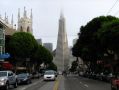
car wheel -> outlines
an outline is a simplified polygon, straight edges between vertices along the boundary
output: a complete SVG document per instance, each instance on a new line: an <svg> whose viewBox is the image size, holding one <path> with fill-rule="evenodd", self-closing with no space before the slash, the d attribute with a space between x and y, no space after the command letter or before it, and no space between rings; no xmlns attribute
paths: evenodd
<svg viewBox="0 0 119 90"><path fill-rule="evenodd" d="M15 88L17 88L18 85L17 82L15 82L14 87Z"/></svg>
<svg viewBox="0 0 119 90"><path fill-rule="evenodd" d="M30 84L30 82L31 81L27 80L27 84Z"/></svg>
<svg viewBox="0 0 119 90"><path fill-rule="evenodd" d="M31 83L32 83L31 79L30 82Z"/></svg>
<svg viewBox="0 0 119 90"><path fill-rule="evenodd" d="M111 87L111 90L118 90L117 87L115 89L112 85Z"/></svg>
<svg viewBox="0 0 119 90"><path fill-rule="evenodd" d="M9 84L7 82L4 89L6 90L9 90Z"/></svg>
<svg viewBox="0 0 119 90"><path fill-rule="evenodd" d="M119 89L118 85L116 90L119 90Z"/></svg>
<svg viewBox="0 0 119 90"><path fill-rule="evenodd" d="M115 89L111 87L111 90L117 90Z"/></svg>

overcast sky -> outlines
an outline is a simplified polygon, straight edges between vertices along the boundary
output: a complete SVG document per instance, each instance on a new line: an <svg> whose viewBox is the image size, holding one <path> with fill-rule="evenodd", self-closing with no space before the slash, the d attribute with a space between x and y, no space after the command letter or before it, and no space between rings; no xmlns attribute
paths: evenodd
<svg viewBox="0 0 119 90"><path fill-rule="evenodd" d="M25 6L28 13L30 13L30 9L32 8L33 12L33 35L34 35L36 39L41 38L42 38L43 43L49 42L53 43L55 49L56 46L58 30L58 22L60 14L61 9L63 10L65 18L66 18L66 29L68 37L68 40L69 46L72 46L72 40L77 37L77 34L79 31L80 26L84 25L88 22L95 17L103 15L107 15L107 13L117 0L0 0L0 14L1 14L3 18L6 11L10 21L12 13L14 16L14 24L17 24L17 20L18 8L20 8L21 14L22 16L24 7ZM119 2L117 2L115 6L108 14L113 15L119 16L118 12L119 8Z"/></svg>

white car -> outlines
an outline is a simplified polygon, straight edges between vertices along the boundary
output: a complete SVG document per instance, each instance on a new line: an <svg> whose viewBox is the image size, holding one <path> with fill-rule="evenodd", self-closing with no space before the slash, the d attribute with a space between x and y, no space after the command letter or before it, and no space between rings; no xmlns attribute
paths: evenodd
<svg viewBox="0 0 119 90"><path fill-rule="evenodd" d="M8 90L9 89L9 85L13 85L16 89L17 87L17 78L15 74L11 71L0 71L0 88L4 88L4 90Z"/></svg>
<svg viewBox="0 0 119 90"><path fill-rule="evenodd" d="M46 70L43 77L44 81L49 80L55 80L56 78L56 76L55 71L51 70L47 70L47 72Z"/></svg>

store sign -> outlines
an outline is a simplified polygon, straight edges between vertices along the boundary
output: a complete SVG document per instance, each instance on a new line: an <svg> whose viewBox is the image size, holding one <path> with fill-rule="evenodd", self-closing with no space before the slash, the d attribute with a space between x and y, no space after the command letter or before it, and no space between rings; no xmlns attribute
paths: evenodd
<svg viewBox="0 0 119 90"><path fill-rule="evenodd" d="M1 54L0 57L0 59L5 59L10 57L10 54L8 53L4 53L6 54Z"/></svg>

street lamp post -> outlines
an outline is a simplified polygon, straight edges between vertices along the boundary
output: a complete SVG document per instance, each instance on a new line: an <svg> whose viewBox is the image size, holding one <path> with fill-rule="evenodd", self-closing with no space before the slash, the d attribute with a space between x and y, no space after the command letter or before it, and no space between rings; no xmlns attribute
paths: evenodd
<svg viewBox="0 0 119 90"><path fill-rule="evenodd" d="M0 53L2 56L2 46L0 46Z"/></svg>
<svg viewBox="0 0 119 90"><path fill-rule="evenodd" d="M5 54L5 29L6 28L2 27L0 29L0 54L2 57L2 54ZM3 58L0 58L1 60L0 61L3 61Z"/></svg>

